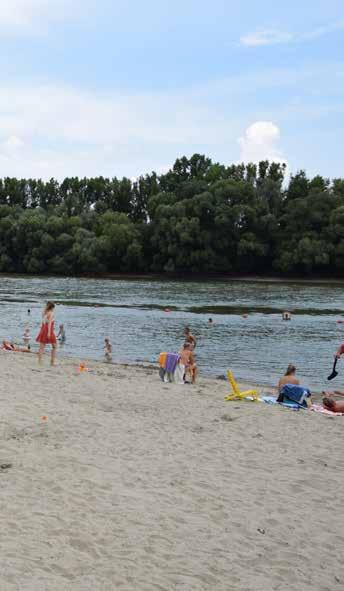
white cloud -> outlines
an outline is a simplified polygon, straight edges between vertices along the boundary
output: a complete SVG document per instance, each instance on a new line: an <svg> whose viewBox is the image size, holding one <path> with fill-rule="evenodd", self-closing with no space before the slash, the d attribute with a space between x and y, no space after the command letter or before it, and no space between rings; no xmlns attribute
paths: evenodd
<svg viewBox="0 0 344 591"><path fill-rule="evenodd" d="M287 161L283 156L279 146L280 138L280 130L278 126L269 121L259 121L254 123L247 128L243 137L240 137L238 141L240 146L240 161L247 163L251 162L256 163L263 160L268 160L271 162L287 163Z"/></svg>
<svg viewBox="0 0 344 591"><path fill-rule="evenodd" d="M251 47L255 47L272 45L294 43L292 42L300 43L314 40L321 37L335 32L344 28L344 21L340 21L333 24L318 27L308 32L297 34L273 29L259 30L258 31L246 34L240 37L240 45Z"/></svg>
<svg viewBox="0 0 344 591"><path fill-rule="evenodd" d="M82 6L80 0L73 0L73 2L66 0L0 0L0 32L2 36L21 33L28 33L41 34L45 29L48 24L59 21L69 20L78 16L80 7Z"/></svg>
<svg viewBox="0 0 344 591"><path fill-rule="evenodd" d="M293 40L293 35L289 33L276 30L263 30L245 35L240 38L240 44L249 47L272 45L276 44L287 43Z"/></svg>
<svg viewBox="0 0 344 591"><path fill-rule="evenodd" d="M4 141L3 146L5 150L10 152L14 152L18 150L24 146L24 142L18 137L14 135L11 135Z"/></svg>
<svg viewBox="0 0 344 591"><path fill-rule="evenodd" d="M0 86L0 176L37 176L62 178L67 175L105 175L124 174L130 177L153 169L159 170L182 153L205 150L234 135L230 130L232 122L217 114L209 107L200 106L201 102L190 93L172 95L168 93L126 94L115 93L102 95L64 86Z"/></svg>

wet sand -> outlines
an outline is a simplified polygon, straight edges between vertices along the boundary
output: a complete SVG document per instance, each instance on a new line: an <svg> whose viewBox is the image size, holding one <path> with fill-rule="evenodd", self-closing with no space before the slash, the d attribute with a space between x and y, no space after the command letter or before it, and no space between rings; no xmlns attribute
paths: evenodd
<svg viewBox="0 0 344 591"><path fill-rule="evenodd" d="M305 411L295 412L258 403L223 401L229 389L225 381L201 379L195 387L163 384L153 369L88 363L92 372L78 374L75 360L61 360L57 368L38 368L36 356L0 353L2 412L0 430L1 443L0 468L1 504L0 590L5 591L214 591L334 591L344 589L344 566L341 558L344 541L343 492L343 417L329 417Z"/></svg>

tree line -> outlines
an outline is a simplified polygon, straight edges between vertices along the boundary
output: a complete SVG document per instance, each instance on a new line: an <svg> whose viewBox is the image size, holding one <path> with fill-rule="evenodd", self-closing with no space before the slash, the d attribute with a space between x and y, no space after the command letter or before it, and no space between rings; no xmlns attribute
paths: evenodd
<svg viewBox="0 0 344 591"><path fill-rule="evenodd" d="M127 178L66 178L63 182L8 178L0 179L0 272L40 274L169 273L206 274L248 274L311 275L343 276L344 266L344 179L331 180L318 176L309 179L304 171L293 174L287 182L285 165L263 161L258 164L223 166L202 155L196 154L190 158L179 158L166 174L151 173L132 181Z"/></svg>

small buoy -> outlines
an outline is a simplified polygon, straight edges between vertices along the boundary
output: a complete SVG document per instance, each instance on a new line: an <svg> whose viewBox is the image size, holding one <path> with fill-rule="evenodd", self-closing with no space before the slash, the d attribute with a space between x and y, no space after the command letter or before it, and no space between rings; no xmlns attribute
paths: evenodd
<svg viewBox="0 0 344 591"><path fill-rule="evenodd" d="M337 322L336 320L337 324L343 324L344 322L344 320L337 320Z"/></svg>
<svg viewBox="0 0 344 591"><path fill-rule="evenodd" d="M48 417L46 416L42 416L41 419L43 422L44 422L48 420Z"/></svg>
<svg viewBox="0 0 344 591"><path fill-rule="evenodd" d="M88 370L88 369L85 364L86 363L80 363L78 370L80 373L87 372Z"/></svg>

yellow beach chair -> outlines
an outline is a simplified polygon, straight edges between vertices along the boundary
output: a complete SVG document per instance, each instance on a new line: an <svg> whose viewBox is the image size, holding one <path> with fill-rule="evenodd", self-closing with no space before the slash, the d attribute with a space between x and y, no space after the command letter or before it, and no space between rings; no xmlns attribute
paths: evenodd
<svg viewBox="0 0 344 591"><path fill-rule="evenodd" d="M248 390L241 392L236 382L232 372L229 369L227 372L227 377L232 389L232 393L225 397L225 401L229 401L245 399L249 397L253 399L254 402L259 400L257 391L252 389L253 390Z"/></svg>

